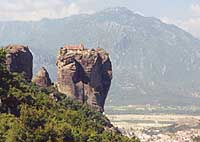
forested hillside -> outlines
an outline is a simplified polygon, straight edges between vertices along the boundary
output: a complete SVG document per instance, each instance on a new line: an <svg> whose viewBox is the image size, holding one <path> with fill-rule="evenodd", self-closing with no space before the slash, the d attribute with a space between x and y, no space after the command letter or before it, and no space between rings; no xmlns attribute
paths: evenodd
<svg viewBox="0 0 200 142"><path fill-rule="evenodd" d="M79 102L73 101L66 97L66 95L63 95L57 92L52 86L47 88L42 88L26 82L22 75L14 73L9 73L6 68L5 63L5 51L2 49L0 49L0 142L139 142L136 138L129 139L128 137L122 136L120 132L115 128L112 125L108 119L102 114L94 110L85 104L80 104ZM55 95L50 95L53 93Z"/></svg>

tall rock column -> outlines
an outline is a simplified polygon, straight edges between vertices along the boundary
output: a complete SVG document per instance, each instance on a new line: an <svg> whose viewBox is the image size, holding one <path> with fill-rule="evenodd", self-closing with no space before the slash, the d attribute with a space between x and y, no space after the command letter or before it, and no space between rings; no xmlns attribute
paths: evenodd
<svg viewBox="0 0 200 142"><path fill-rule="evenodd" d="M6 52L7 50L6 61L7 67L10 72L24 73L25 79L29 82L31 81L32 77L33 62L33 58L32 54L29 49L28 47L21 45L9 45L5 47Z"/></svg>
<svg viewBox="0 0 200 142"><path fill-rule="evenodd" d="M74 99L76 99L84 103L85 102L101 111L103 111L106 98L111 84L112 74L112 67L110 59L108 54L104 49L100 48L90 50L83 47L83 45L79 45L81 46L66 46L60 49L60 51L57 59L58 75L57 85L59 91Z"/></svg>

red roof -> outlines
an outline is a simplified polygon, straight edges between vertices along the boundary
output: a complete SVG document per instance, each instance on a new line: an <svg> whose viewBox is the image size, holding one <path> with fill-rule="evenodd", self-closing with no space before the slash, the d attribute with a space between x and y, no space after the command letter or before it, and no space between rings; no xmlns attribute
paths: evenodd
<svg viewBox="0 0 200 142"><path fill-rule="evenodd" d="M84 47L81 43L81 45L65 45L64 48L70 50L80 50L84 49Z"/></svg>

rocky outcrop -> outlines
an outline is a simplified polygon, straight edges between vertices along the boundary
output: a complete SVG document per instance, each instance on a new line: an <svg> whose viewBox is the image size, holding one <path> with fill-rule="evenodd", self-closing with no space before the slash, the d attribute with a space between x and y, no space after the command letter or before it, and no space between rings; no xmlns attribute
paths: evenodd
<svg viewBox="0 0 200 142"><path fill-rule="evenodd" d="M47 71L43 66L39 71L34 77L32 80L32 82L39 86L43 87L47 87L51 85L51 83L52 85L51 80Z"/></svg>
<svg viewBox="0 0 200 142"><path fill-rule="evenodd" d="M6 52L7 50L6 60L6 64L9 71L12 72L23 73L26 80L30 82L32 78L33 59L33 57L28 47L21 45L9 45L5 47Z"/></svg>
<svg viewBox="0 0 200 142"><path fill-rule="evenodd" d="M111 84L112 74L112 67L110 59L108 54L105 50L101 48L94 49L88 50L90 49L85 49L83 45L79 45L81 46L66 46L61 48L59 54L57 58L58 76L57 85L59 92L63 93L67 95L72 98L79 100L79 101L84 103L85 102L101 111L103 111L105 100L107 96Z"/></svg>

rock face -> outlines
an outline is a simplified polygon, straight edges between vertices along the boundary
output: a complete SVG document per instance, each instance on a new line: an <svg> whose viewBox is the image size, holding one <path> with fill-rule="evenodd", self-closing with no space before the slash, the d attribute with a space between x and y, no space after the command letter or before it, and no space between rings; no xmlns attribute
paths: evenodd
<svg viewBox="0 0 200 142"><path fill-rule="evenodd" d="M58 75L57 85L59 92L63 93L67 95L72 98L76 99L84 103L86 102L90 105L96 108L101 111L103 111L105 100L107 96L111 84L112 74L112 69L111 60L110 62L109 56L104 49L100 48L94 49L88 50L90 49L85 49L83 45L78 45L80 46L66 46L61 48L57 59Z"/></svg>
<svg viewBox="0 0 200 142"><path fill-rule="evenodd" d="M4 49L7 51L6 60L7 67L10 72L12 72L23 73L26 80L30 82L32 78L33 61L33 57L31 52L30 51L28 47L21 45L9 45Z"/></svg>
<svg viewBox="0 0 200 142"><path fill-rule="evenodd" d="M51 83L52 85L51 80L47 71L43 66L35 76L32 81L34 83L39 86L43 87L47 87L51 85Z"/></svg>

